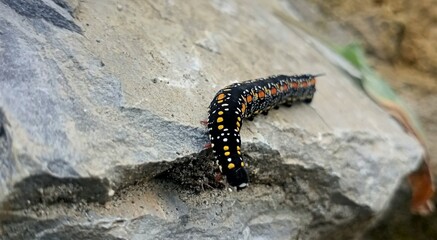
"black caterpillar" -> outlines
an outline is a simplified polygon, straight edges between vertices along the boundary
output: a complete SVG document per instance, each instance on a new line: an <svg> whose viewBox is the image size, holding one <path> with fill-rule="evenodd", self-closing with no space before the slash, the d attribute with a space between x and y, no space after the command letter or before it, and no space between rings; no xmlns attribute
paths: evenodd
<svg viewBox="0 0 437 240"><path fill-rule="evenodd" d="M290 106L297 101L302 101L306 103L310 103L316 90L315 87L316 82L315 78L319 76L306 74L290 76L284 75L279 75L237 83L228 86L217 92L209 107L208 125L209 135L214 154L222 171L226 176L228 183L239 190L248 186L249 177L243 160L241 156L241 152L240 129L242 125L242 119L246 118L253 121L253 117L260 113L267 115L268 111L272 108L278 109L281 104Z"/></svg>

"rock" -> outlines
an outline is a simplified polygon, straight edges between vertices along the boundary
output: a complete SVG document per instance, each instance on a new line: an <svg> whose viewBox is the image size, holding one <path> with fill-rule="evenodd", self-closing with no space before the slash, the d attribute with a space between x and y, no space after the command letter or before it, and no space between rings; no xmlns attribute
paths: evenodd
<svg viewBox="0 0 437 240"><path fill-rule="evenodd" d="M220 238L229 239L255 238L276 239L349 239L362 234L392 199L403 177L418 165L422 152L418 144L338 70L312 47L313 39L297 29L287 28L271 11L291 11L280 2L260 1L258 5L219 1L191 3L130 1L123 4L123 11L119 11L116 1L69 2L44 0L31 2L3 0L0 4L0 163L1 235L8 239L83 238L102 239ZM283 108L244 124L242 131L243 149L251 174L251 186L245 191L230 191L215 181L211 152L202 148L207 141L206 130L198 122L206 118L207 106L217 90L230 83L280 73L326 73L318 82L316 96L312 104Z"/></svg>
<svg viewBox="0 0 437 240"><path fill-rule="evenodd" d="M62 0L44 1L46 0L2 0L7 6L14 10L19 14L24 16L30 19L34 18L39 19L43 19L48 22L58 27L67 29L71 31L81 32L80 27L75 24L71 15L72 9Z"/></svg>

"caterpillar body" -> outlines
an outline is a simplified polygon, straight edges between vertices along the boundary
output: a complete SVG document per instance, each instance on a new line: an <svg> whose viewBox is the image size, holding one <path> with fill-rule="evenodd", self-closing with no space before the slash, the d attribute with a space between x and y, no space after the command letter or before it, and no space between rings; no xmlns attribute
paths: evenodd
<svg viewBox="0 0 437 240"><path fill-rule="evenodd" d="M277 109L282 103L290 107L295 101L311 102L315 92L316 77L321 75L314 75L306 74L289 76L285 75L278 75L252 80L232 84L218 91L209 106L208 127L211 146L216 159L229 184L235 187L239 190L248 186L249 177L243 160L241 154L241 148L240 131L243 119L253 120L253 117L261 113L266 115L271 108Z"/></svg>

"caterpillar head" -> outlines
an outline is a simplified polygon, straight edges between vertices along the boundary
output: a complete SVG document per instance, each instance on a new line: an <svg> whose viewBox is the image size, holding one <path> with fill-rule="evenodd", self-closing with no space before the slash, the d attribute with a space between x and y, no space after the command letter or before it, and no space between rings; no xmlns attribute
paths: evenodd
<svg viewBox="0 0 437 240"><path fill-rule="evenodd" d="M230 170L226 173L226 177L228 182L231 186L237 187L237 190L241 190L247 187L249 179L247 170L243 167L238 167L240 168L235 168L231 170Z"/></svg>

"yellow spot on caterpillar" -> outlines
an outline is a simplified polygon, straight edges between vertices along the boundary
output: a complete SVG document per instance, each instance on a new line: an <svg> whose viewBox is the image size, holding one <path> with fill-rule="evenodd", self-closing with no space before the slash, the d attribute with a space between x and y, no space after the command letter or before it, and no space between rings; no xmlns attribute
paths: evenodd
<svg viewBox="0 0 437 240"><path fill-rule="evenodd" d="M246 106L243 102L241 109L242 113L244 113L246 109Z"/></svg>
<svg viewBox="0 0 437 240"><path fill-rule="evenodd" d="M218 103L223 103L223 100L219 100L219 101L216 102Z"/></svg>
<svg viewBox="0 0 437 240"><path fill-rule="evenodd" d="M236 122L237 127L240 127L240 123L238 122Z"/></svg>
<svg viewBox="0 0 437 240"><path fill-rule="evenodd" d="M219 115L223 115L224 112L223 111L219 111L218 114Z"/></svg>
<svg viewBox="0 0 437 240"><path fill-rule="evenodd" d="M221 100L225 98L225 94L222 93L217 96L217 100Z"/></svg>
<svg viewBox="0 0 437 240"><path fill-rule="evenodd" d="M237 146L237 150L239 151L240 150L240 146Z"/></svg>
<svg viewBox="0 0 437 240"><path fill-rule="evenodd" d="M241 121L241 118L239 117L236 119L239 121Z"/></svg>
<svg viewBox="0 0 437 240"><path fill-rule="evenodd" d="M229 156L230 154L230 152L225 152L224 154L225 156Z"/></svg>
<svg viewBox="0 0 437 240"><path fill-rule="evenodd" d="M231 163L229 164L228 165L228 169L232 169L235 168L235 164Z"/></svg>
<svg viewBox="0 0 437 240"><path fill-rule="evenodd" d="M226 151L229 150L229 146L225 146L222 148Z"/></svg>
<svg viewBox="0 0 437 240"><path fill-rule="evenodd" d="M224 127L224 125L219 125L218 128L220 130L222 130Z"/></svg>
<svg viewBox="0 0 437 240"><path fill-rule="evenodd" d="M239 151L237 151L238 155L241 155L241 152Z"/></svg>
<svg viewBox="0 0 437 240"><path fill-rule="evenodd" d="M223 118L222 117L218 117L220 118L217 118L217 123L219 123L223 122Z"/></svg>
<svg viewBox="0 0 437 240"><path fill-rule="evenodd" d="M244 167L245 163L244 165L244 162L241 162L241 167Z"/></svg>

